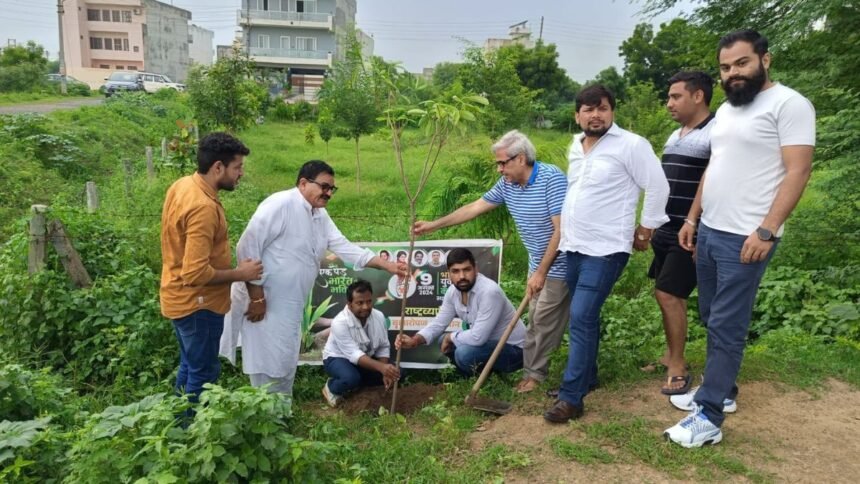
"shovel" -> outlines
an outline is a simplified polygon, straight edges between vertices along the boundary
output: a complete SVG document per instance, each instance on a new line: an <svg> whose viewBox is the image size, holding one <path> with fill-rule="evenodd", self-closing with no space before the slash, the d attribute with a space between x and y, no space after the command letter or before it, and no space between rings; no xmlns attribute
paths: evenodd
<svg viewBox="0 0 860 484"><path fill-rule="evenodd" d="M506 329L489 359L471 390L470 394L465 398L465 403L473 408L487 412L502 415L509 413L512 409L512 405L508 402L481 397L477 397L478 392L490 373L502 349L506 343L530 300L530 298L527 294L523 299L516 312Z"/></svg>

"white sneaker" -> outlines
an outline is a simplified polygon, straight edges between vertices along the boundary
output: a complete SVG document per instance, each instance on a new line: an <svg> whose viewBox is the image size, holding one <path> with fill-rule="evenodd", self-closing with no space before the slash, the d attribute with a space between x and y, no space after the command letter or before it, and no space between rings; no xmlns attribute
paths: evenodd
<svg viewBox="0 0 860 484"><path fill-rule="evenodd" d="M702 406L696 406L695 410L677 424L664 431L664 437L686 448L702 447L702 445L709 444L713 445L719 443L722 439L721 429L713 424L702 412Z"/></svg>
<svg viewBox="0 0 860 484"><path fill-rule="evenodd" d="M322 389L322 394L324 398L330 407L334 408L338 406L342 400L342 397L334 394L331 392L328 386L330 379L324 385Z"/></svg>
<svg viewBox="0 0 860 484"><path fill-rule="evenodd" d="M670 403L678 409L689 412L695 409L694 396L699 388L698 386L693 388L685 394L673 395L669 398ZM724 405L723 412L726 414L735 413L737 410L737 403L735 400L726 398L723 403Z"/></svg>

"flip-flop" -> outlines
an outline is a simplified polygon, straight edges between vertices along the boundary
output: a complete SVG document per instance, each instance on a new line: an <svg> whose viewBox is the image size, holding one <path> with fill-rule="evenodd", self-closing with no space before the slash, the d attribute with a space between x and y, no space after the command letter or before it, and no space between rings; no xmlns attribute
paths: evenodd
<svg viewBox="0 0 860 484"><path fill-rule="evenodd" d="M690 388L692 379L689 373L685 375L668 376L667 379L666 386L661 388L661 393L665 395L673 395L684 394L688 392ZM678 388L668 388L666 387L676 383L683 381L684 385Z"/></svg>

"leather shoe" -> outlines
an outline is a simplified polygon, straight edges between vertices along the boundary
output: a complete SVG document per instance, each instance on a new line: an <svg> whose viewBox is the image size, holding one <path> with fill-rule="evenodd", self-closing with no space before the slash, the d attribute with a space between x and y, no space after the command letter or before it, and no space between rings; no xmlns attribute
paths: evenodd
<svg viewBox="0 0 860 484"><path fill-rule="evenodd" d="M557 400L553 406L544 413L544 419L549 422L554 423L565 423L570 420L580 418L583 414L583 407L579 406L576 406L562 400Z"/></svg>

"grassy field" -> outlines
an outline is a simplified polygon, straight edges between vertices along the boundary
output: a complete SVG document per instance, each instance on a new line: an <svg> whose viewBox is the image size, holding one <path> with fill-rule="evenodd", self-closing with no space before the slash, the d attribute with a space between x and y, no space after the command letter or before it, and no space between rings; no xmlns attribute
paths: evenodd
<svg viewBox="0 0 860 484"><path fill-rule="evenodd" d="M38 92L15 92L11 93L0 93L0 106L7 106L20 104L43 103L57 102L74 99L87 99L87 96L78 96L70 95L64 96L56 94L49 94Z"/></svg>
<svg viewBox="0 0 860 484"><path fill-rule="evenodd" d="M601 388L586 400L586 418L570 425L550 426L540 416L551 402L542 392L558 385L567 355L566 344L553 354L549 380L535 393L523 396L512 391L520 375L490 378L482 392L488 397L512 401L515 413L497 420L462 404L473 382L457 378L451 371L420 371L411 373L405 382L438 385L439 393L412 416L388 415L384 410L352 415L326 408L319 394L326 377L320 367L299 367L290 431L302 438L343 445L331 462L344 482L474 482L663 481L672 479L773 481L809 469L793 466L792 426L775 436L761 433L754 423L771 415L785 419L798 418L768 405L777 399L794 398L814 406L816 400L845 412L833 416L836 421L848 419L860 385L860 346L854 341L817 338L792 330L770 332L750 345L740 378L743 410L729 421L726 442L718 447L689 452L664 443L659 432L680 417L657 391L665 375L639 372L639 367L660 357L664 343L659 310L652 296L653 287L646 275L651 255L635 253L604 309L600 364ZM408 208L389 139L384 131L361 140L361 193L356 189L355 143L335 138L326 146L321 140L305 143L305 124L267 122L238 135L253 151L247 160L245 175L236 191L222 194L234 244L261 200L275 192L293 187L299 166L309 159L324 159L334 166L339 190L327 208L344 235L355 241L399 241L408 239ZM156 311L160 211L165 189L182 173L163 167L154 181L146 179L142 146L156 143L168 125L139 132L131 126L122 129L135 135L120 149L133 162L131 178L107 152L98 152L103 174L99 182L102 210L95 216L83 215L82 182L55 192L53 213L73 227L101 230L75 242L85 252L96 252L91 246L118 247L91 264L115 271L118 266L139 264L153 283L139 293L129 279L102 279L117 287L115 297L126 297L116 317L129 319L144 303ZM168 321L144 313L142 325L160 328L161 348L130 340L146 351L147 366L166 369L145 380L146 368L135 368L138 373L96 387L77 380L73 370L64 373L80 395L75 408L96 414L110 405L127 405L155 392L171 392L176 352ZM443 215L441 197L464 178L473 184L461 202L473 200L496 178L487 135L475 134L451 140L419 203L420 216L427 219ZM504 250L503 286L511 299L520 299L526 278L524 252L513 234ZM550 131L530 132L540 159L565 168L569 135ZM704 329L698 324L695 305L691 305L689 358L694 376L703 372L705 353ZM484 224L474 222L431 235L435 238L487 237ZM423 156L421 139L410 133L407 137L408 174L416 176ZM225 362L220 384L231 390L247 384L246 376ZM61 121L98 118L107 106L54 115ZM121 361L129 347L104 347L105 359ZM2 261L8 267L24 267L24 261ZM828 394L849 404L831 405ZM854 461L837 456L832 458L848 466ZM810 461L825 461L824 454L813 454ZM123 138L105 138L119 146ZM107 301L81 298L99 305Z"/></svg>

